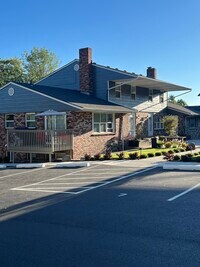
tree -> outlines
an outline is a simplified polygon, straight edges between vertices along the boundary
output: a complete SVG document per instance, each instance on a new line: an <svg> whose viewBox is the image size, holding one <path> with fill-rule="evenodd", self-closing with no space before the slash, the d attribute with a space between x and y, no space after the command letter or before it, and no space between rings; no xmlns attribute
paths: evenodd
<svg viewBox="0 0 200 267"><path fill-rule="evenodd" d="M8 59L4 59L6 60L1 59L0 62L0 88L9 82L13 81L14 82L23 82L24 80L24 73L22 60L18 58L12 58Z"/></svg>
<svg viewBox="0 0 200 267"><path fill-rule="evenodd" d="M178 118L177 116L169 115L167 117L166 115L163 119L164 130L165 130L167 134L171 136L175 136L177 134L178 122Z"/></svg>
<svg viewBox="0 0 200 267"><path fill-rule="evenodd" d="M187 106L186 100L185 102L183 99L180 99L176 101L177 104L183 106Z"/></svg>
<svg viewBox="0 0 200 267"><path fill-rule="evenodd" d="M170 95L168 99L168 101L174 104L177 104L183 106L187 106L187 103L182 99L180 99L176 100L174 95Z"/></svg>
<svg viewBox="0 0 200 267"><path fill-rule="evenodd" d="M33 83L41 79L52 72L58 67L59 63L59 61L55 54L44 48L38 48L34 47L29 53L25 51L23 55L23 60L24 68L26 75L26 81L32 83Z"/></svg>

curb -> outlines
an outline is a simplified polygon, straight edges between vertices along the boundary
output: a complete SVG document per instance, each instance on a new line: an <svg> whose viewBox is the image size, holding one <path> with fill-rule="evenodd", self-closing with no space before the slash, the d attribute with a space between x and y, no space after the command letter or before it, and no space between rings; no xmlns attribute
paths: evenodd
<svg viewBox="0 0 200 267"><path fill-rule="evenodd" d="M166 170L193 170L200 171L200 164L199 164L193 163L195 164L187 163L189 164L185 163L181 164L182 163L164 163L163 165L163 169Z"/></svg>
<svg viewBox="0 0 200 267"><path fill-rule="evenodd" d="M47 165L43 163L41 163L37 164L39 163L34 164L30 163L31 164L16 164L15 168L43 168Z"/></svg>
<svg viewBox="0 0 200 267"><path fill-rule="evenodd" d="M4 164L2 164L1 166L0 164L0 169L4 169L8 167Z"/></svg>
<svg viewBox="0 0 200 267"><path fill-rule="evenodd" d="M75 163L71 162L61 162L63 163L58 163L54 165L52 165L56 168L63 168L78 167L90 167L90 163L88 162L73 162Z"/></svg>

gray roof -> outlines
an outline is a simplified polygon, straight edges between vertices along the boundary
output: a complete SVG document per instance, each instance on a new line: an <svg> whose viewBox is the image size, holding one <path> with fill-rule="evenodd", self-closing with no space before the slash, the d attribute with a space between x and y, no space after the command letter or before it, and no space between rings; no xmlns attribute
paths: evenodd
<svg viewBox="0 0 200 267"><path fill-rule="evenodd" d="M187 106L187 108L193 112L194 113L196 114L194 115L200 115L200 106Z"/></svg>
<svg viewBox="0 0 200 267"><path fill-rule="evenodd" d="M91 95L88 95L79 91L73 90L54 87L38 85L34 84L22 83L15 83L26 88L45 95L48 96L52 97L58 100L60 100L72 105L76 106L78 110L87 111L97 111L106 112L125 113L129 113L133 111L133 110L113 103L97 98Z"/></svg>
<svg viewBox="0 0 200 267"><path fill-rule="evenodd" d="M192 109L194 107L186 106L184 107L180 105L169 102L167 104L167 108L187 115L198 115L198 113ZM199 115L200 113L200 106L199 108Z"/></svg>

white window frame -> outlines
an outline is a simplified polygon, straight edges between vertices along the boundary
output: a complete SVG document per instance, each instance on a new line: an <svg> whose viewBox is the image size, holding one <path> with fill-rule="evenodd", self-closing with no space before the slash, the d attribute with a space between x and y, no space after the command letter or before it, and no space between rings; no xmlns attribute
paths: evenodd
<svg viewBox="0 0 200 267"><path fill-rule="evenodd" d="M162 121L163 118L159 117L156 116L154 119L155 130L160 130L164 129L164 125Z"/></svg>
<svg viewBox="0 0 200 267"><path fill-rule="evenodd" d="M136 100L136 87L134 86L135 87L131 86L131 98L132 100Z"/></svg>
<svg viewBox="0 0 200 267"><path fill-rule="evenodd" d="M121 86L119 86L115 88L115 97L117 98L121 98Z"/></svg>
<svg viewBox="0 0 200 267"><path fill-rule="evenodd" d="M94 114L93 112L92 121L92 128L94 133L115 133L115 114L113 113L108 113L104 112L106 113L95 112ZM100 116L100 120L99 122L95 122L94 119L95 114L101 115ZM94 131L94 125L97 124L99 125L99 130L98 132ZM104 122L101 121L102 114L106 115L106 121ZM101 131L101 125L104 124L105 124L106 131ZM108 116L112 115L112 121L108 121ZM108 124L111 124L111 127L108 127Z"/></svg>
<svg viewBox="0 0 200 267"><path fill-rule="evenodd" d="M35 113L26 113L26 127L29 129L35 129L36 127L36 120L34 116L34 120L32 119L27 119L28 115L34 115L35 117ZM35 126L33 127L29 127L28 124L30 122L34 122L35 124Z"/></svg>
<svg viewBox="0 0 200 267"><path fill-rule="evenodd" d="M148 100L152 102L153 100L153 89L149 89L149 95Z"/></svg>
<svg viewBox="0 0 200 267"><path fill-rule="evenodd" d="M5 128L8 129L14 129L14 114L10 113L12 114L9 113L7 114L5 114ZM7 124L8 122L12 122L13 124L13 126L12 127L8 127ZM13 116L13 120L7 120L7 116L11 116L9 115Z"/></svg>

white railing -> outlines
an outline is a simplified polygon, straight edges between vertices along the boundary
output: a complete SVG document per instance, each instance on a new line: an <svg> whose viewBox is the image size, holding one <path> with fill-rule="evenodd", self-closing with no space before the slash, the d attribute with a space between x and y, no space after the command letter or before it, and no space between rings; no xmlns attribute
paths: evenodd
<svg viewBox="0 0 200 267"><path fill-rule="evenodd" d="M12 152L38 153L45 153L43 154L50 153L59 152L67 150L72 150L73 148L73 135L71 131L69 130L22 130L18 129L20 130L7 130L7 151Z"/></svg>

